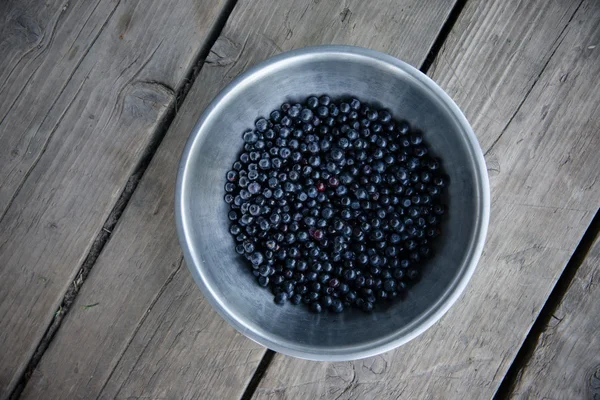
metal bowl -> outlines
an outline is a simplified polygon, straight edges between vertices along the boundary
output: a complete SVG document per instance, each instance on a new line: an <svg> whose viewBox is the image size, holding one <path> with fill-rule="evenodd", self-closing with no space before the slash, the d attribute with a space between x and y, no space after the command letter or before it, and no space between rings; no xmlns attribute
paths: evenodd
<svg viewBox="0 0 600 400"><path fill-rule="evenodd" d="M405 343L422 333L438 320L458 298L472 275L482 251L489 219L489 184L484 158L476 137L463 114L446 93L424 74L409 65L390 56L363 48L340 46L321 46L292 51L274 57L252 68L237 78L218 95L205 111L190 136L180 164L176 193L176 219L179 237L189 269L207 299L224 319L249 338L278 352L305 359L335 361L358 359L382 353ZM404 301L396 301L369 314L356 310L347 310L340 314L314 314L299 306L274 304L270 291L259 287L242 258L234 250L234 239L229 235L228 206L223 200L225 175L235 160L242 145L242 132L252 127L258 116L266 116L286 101L303 101L310 95L326 94L334 97L352 95L366 102L389 109L394 117L408 120L411 125L422 130L431 150L441 158L451 183L447 192L449 209L435 256L425 267L422 280L409 291Z"/></svg>

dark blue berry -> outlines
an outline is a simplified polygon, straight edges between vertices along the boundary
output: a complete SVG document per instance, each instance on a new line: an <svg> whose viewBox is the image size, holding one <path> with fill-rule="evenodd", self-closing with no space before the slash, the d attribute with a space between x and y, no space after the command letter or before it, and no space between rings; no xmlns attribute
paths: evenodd
<svg viewBox="0 0 600 400"><path fill-rule="evenodd" d="M301 303L302 298L301 294L295 294L290 298L290 302L295 305L297 305Z"/></svg>
<svg viewBox="0 0 600 400"><path fill-rule="evenodd" d="M256 129L260 132L265 132L268 128L269 124L267 120L263 118L261 118L257 120L255 124Z"/></svg>
<svg viewBox="0 0 600 400"><path fill-rule="evenodd" d="M445 212L440 195L446 183L438 160L429 155L421 132L412 131L405 121L393 122L390 112L364 106L356 99L338 105L325 95L318 98L312 95L304 105L286 103L271 113L269 119L259 118L255 125L256 131L244 132L244 151L226 174L225 201L230 204L229 219L236 222L228 228L238 243L235 250L249 259L260 286L269 286L282 304L289 296L292 303L316 304L323 311L338 312L353 304L366 311L372 310L374 302L396 297L407 289L405 282L418 280L420 263L432 255L430 241L439 235L440 216ZM314 282L310 294L304 282Z"/></svg>
<svg viewBox="0 0 600 400"><path fill-rule="evenodd" d="M317 97L313 96L312 96L307 99L307 106L312 109L314 109L319 106L319 101Z"/></svg>
<svg viewBox="0 0 600 400"><path fill-rule="evenodd" d="M258 140L258 136L252 131L248 131L244 133L243 137L244 141L248 144L254 144Z"/></svg>
<svg viewBox="0 0 600 400"><path fill-rule="evenodd" d="M317 115L321 118L325 118L329 116L329 108L325 106L319 106L317 110Z"/></svg>
<svg viewBox="0 0 600 400"><path fill-rule="evenodd" d="M344 157L344 151L339 148L335 148L333 149L332 149L330 154L332 159L337 162L341 161Z"/></svg>
<svg viewBox="0 0 600 400"><path fill-rule="evenodd" d="M366 118L367 117L369 121L374 121L378 119L379 115L377 111L373 110L369 110L366 114Z"/></svg>
<svg viewBox="0 0 600 400"><path fill-rule="evenodd" d="M319 97L319 103L324 106L328 106L330 104L331 100L331 98L330 97L326 95L323 95Z"/></svg>
<svg viewBox="0 0 600 400"><path fill-rule="evenodd" d="M312 302L310 306L310 310L315 313L320 313L323 311L322 307L319 303L315 302Z"/></svg>
<svg viewBox="0 0 600 400"><path fill-rule="evenodd" d="M280 292L282 293L278 293L275 297L274 300L276 304L280 305L284 304L287 300L288 298L288 294L284 292Z"/></svg>
<svg viewBox="0 0 600 400"><path fill-rule="evenodd" d="M263 262L264 258L262 254L259 252L254 252L250 257L250 261L251 261L253 265L259 265Z"/></svg>
<svg viewBox="0 0 600 400"><path fill-rule="evenodd" d="M300 117L302 121L307 122L308 122L312 120L314 116L313 112L309 109L302 109L300 113Z"/></svg>
<svg viewBox="0 0 600 400"><path fill-rule="evenodd" d="M253 195L259 193L261 188L260 184L256 182L254 182L248 185L248 192ZM243 191L239 192L242 193L242 192Z"/></svg>

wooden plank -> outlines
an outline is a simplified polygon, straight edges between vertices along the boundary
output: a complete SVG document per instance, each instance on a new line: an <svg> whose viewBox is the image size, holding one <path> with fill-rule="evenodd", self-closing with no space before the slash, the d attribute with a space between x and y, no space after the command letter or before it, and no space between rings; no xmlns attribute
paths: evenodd
<svg viewBox="0 0 600 400"><path fill-rule="evenodd" d="M7 51L10 61L2 72L5 79L2 98L10 103L0 124L1 151L13 152L14 157L0 154L3 200L8 207L0 216L0 385L0 398L6 398L17 381L50 322L64 294L130 176L155 136L162 119L174 104L175 97L215 21L223 8L225 0L181 0L176 2L102 1L97 2L79 1L64 2L57 10L53 2L48 20L43 2L31 8L16 6L3 14L3 31L14 35L8 38L8 50L22 45L25 49ZM38 41L18 39L19 25L28 32L40 32Z"/></svg>
<svg viewBox="0 0 600 400"><path fill-rule="evenodd" d="M265 350L238 334L207 306L187 271L178 272L181 252L177 242L173 211L174 185L173 175L186 140L203 109L224 85L251 65L281 51L313 44L340 43L374 47L410 61L416 65L422 63L453 5L452 1L429 0L426 5L417 0L372 2L367 7L362 0L347 1L343 4L334 1L302 2L291 0L243 0L238 3L183 106L134 195L110 241L84 285L75 304L26 388L23 398L54 397L143 397L192 398L206 395L217 398L234 398L241 395ZM83 309L84 304L100 303L92 309ZM172 313L173 319L163 323L161 318ZM203 331L199 337L193 336L193 331ZM210 331L211 339L205 337Z"/></svg>
<svg viewBox="0 0 600 400"><path fill-rule="evenodd" d="M3 144L0 148L0 216L4 215L24 179L43 151L53 131L74 97L80 83L75 81L74 73L93 44L102 28L117 7L118 2L103 0L89 2L57 0L45 1L4 1L0 6L0 52L2 56L0 60L0 139Z"/></svg>
<svg viewBox="0 0 600 400"><path fill-rule="evenodd" d="M334 397L340 399L373 398L380 399L403 398L492 398L540 310L600 204L599 170L600 137L597 133L600 120L600 84L595 78L600 72L600 53L593 48L600 33L600 8L595 1L585 1L565 30L556 21L544 34L548 47L557 39L558 45L544 70L533 76L539 76L533 88L514 116L509 116L506 129L496 132L496 140L487 140L487 159L491 177L492 197L492 215L486 248L477 270L464 295L442 320L420 337L407 345L379 356L348 363L318 363L298 360L276 354L255 394L256 399L276 398L280 399ZM503 24L511 20L515 27L529 25L526 14L518 12L519 2L497 1L493 20L482 20L483 27L469 13L490 4L469 5L456 28L466 27L481 32L492 30L496 19ZM515 60L503 50L485 63L505 63L504 75L515 78L523 75L512 70L529 59ZM504 95L500 92L472 92L472 105L491 96L498 105L505 104ZM477 47L478 43L468 41L459 45ZM464 64L461 69L468 78L468 64ZM561 7L555 2L538 6ZM522 46L517 36L513 46ZM543 23L537 29L551 26ZM468 36L457 31L455 35Z"/></svg>
<svg viewBox="0 0 600 400"><path fill-rule="evenodd" d="M528 95L544 67L560 42L562 32L581 1L568 1L550 2L542 0L528 1L476 1L468 2L429 70L428 74L457 102L475 130L482 148L489 149L513 117L524 98Z"/></svg>
<svg viewBox="0 0 600 400"><path fill-rule="evenodd" d="M600 283L600 236L597 236L585 259L578 269L567 291L554 312L550 321L544 328L531 357L519 373L518 379L510 397L521 399L541 399L545 398L568 399L600 399L600 317Z"/></svg>
<svg viewBox="0 0 600 400"><path fill-rule="evenodd" d="M135 398L197 399L201 398L230 399L239 398L266 350L259 345L244 338L225 323L204 299L184 265L164 291L145 320L140 326L100 393L99 399Z"/></svg>

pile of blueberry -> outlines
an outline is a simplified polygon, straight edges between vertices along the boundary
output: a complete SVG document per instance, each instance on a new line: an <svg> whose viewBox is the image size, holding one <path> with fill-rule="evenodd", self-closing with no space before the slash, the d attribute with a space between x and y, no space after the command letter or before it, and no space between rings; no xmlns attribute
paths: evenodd
<svg viewBox="0 0 600 400"><path fill-rule="evenodd" d="M290 300L294 304L305 303L314 312L340 312L351 305L370 312L377 301L401 297L408 287L419 279L422 262L432 256L432 243L440 233L439 226L445 210L441 194L447 182L438 159L430 154L421 133L402 121L395 121L388 111L370 107L355 99L337 102L325 95L309 97L304 104L285 103L266 118L256 120L255 129L243 133L244 146L238 160L226 175L225 200L229 205L230 232L237 242L236 251L247 259L260 286L270 288L278 305Z"/></svg>

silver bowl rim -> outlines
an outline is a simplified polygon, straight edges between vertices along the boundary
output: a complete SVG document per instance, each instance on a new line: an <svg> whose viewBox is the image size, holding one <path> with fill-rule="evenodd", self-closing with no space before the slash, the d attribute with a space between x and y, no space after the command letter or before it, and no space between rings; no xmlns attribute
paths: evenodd
<svg viewBox="0 0 600 400"><path fill-rule="evenodd" d="M175 198L175 215L178 235L186 263L195 281L212 307L234 328L252 340L268 348L281 353L303 359L318 361L347 361L371 357L391 350L408 342L423 333L441 318L457 300L465 289L475 270L482 253L488 228L490 213L490 193L489 180L484 156L473 129L460 109L445 91L438 86L431 78L412 66L392 56L373 50L354 46L336 45L324 45L303 48L282 53L257 64L235 78L216 96L203 112L190 135L182 155L178 171ZM408 332L399 335L395 331L378 340L331 351L321 348L311 351L305 348L295 348L279 342L251 329L239 321L223 301L217 297L213 289L203 277L203 265L190 247L188 239L191 235L190 230L190 217L187 212L184 194L186 190L186 175L192 154L193 147L201 132L202 127L222 101L246 81L280 63L288 63L292 60L308 57L334 55L338 54L363 57L409 74L433 94L447 107L462 129L475 167L479 215L476 219L475 236L466 252L465 262L449 286L427 310L403 329Z"/></svg>

